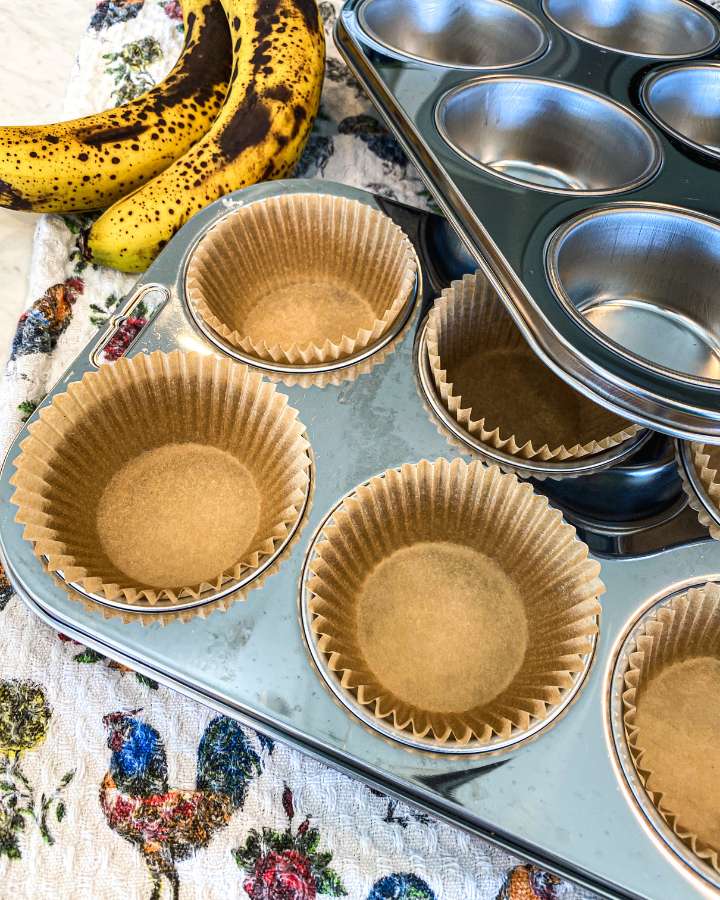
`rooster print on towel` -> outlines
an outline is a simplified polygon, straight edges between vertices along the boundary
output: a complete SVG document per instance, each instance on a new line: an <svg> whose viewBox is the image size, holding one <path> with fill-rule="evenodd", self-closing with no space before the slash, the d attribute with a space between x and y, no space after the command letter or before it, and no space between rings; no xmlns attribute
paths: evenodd
<svg viewBox="0 0 720 900"><path fill-rule="evenodd" d="M250 781L262 771L262 761L238 723L221 715L209 721L198 746L196 784L195 791L169 788L167 759L164 744L157 730L137 716L142 710L107 714L103 720L111 753L109 769L103 780L100 792L100 804L111 829L138 848L148 868L152 881L150 900L160 900L164 877L170 884L172 900L178 900L180 886L176 862L187 858L209 844L215 832L227 825L234 812L242 807Z"/></svg>

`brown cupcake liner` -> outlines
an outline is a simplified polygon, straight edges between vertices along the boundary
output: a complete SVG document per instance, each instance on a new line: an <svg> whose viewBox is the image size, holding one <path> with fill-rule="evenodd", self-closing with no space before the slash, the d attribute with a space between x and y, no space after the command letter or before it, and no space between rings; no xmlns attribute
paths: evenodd
<svg viewBox="0 0 720 900"><path fill-rule="evenodd" d="M156 604L153 612L143 612L144 607L138 604L134 609L109 606L98 602L78 591L53 572L48 573L56 585L60 587L75 601L81 603L84 608L94 614L99 613L105 619L120 619L124 624L139 623L144 627L158 624L163 627L179 622L184 624L195 618L204 619L215 613L226 613L235 603L247 601L250 592L263 586L268 579L277 573L299 540L312 507L313 491L313 484L311 479L309 494L302 518L278 557L242 588L217 599L190 608L174 609L168 605L167 611L159 612Z"/></svg>
<svg viewBox="0 0 720 900"><path fill-rule="evenodd" d="M331 195L292 194L269 198L237 209L216 224L199 243L188 266L186 285L188 297L200 317L219 336L251 357L286 365L307 365L345 359L371 345L387 332L409 299L415 283L417 267L413 247L400 228L382 213L363 203Z"/></svg>
<svg viewBox="0 0 720 900"><path fill-rule="evenodd" d="M712 503L720 512L720 447L703 443L691 442L691 459L700 481ZM691 508L697 513L700 524L707 528L712 538L720 541L720 527L714 519L708 514L688 480L682 465L678 465L682 483Z"/></svg>
<svg viewBox="0 0 720 900"><path fill-rule="evenodd" d="M623 694L624 720L627 740L635 766L650 800L676 835L700 858L720 873L720 791L718 777L720 770L720 749L717 742L717 730L720 713L720 593L720 586L711 583L671 599L649 617L636 640L635 650L630 653Z"/></svg>
<svg viewBox="0 0 720 900"><path fill-rule="evenodd" d="M380 347L365 358L337 369L321 372L288 373L264 372L264 377L274 383L282 384L288 387L298 386L305 389L312 387L322 388L353 383L360 377L369 373L392 356L416 322L418 317L417 304L403 326L385 345Z"/></svg>
<svg viewBox="0 0 720 900"><path fill-rule="evenodd" d="M429 315L426 335L429 363L440 399L459 425L480 442L521 459L545 461L578 458L598 453L616 446L637 434L641 427L626 421L576 392L538 359L529 347L489 281L479 272L452 283L435 303Z"/></svg>
<svg viewBox="0 0 720 900"><path fill-rule="evenodd" d="M224 358L176 351L138 355L87 374L44 408L21 447L12 481L18 521L25 525L24 537L33 543L36 555L47 560L47 568L94 595L140 605L198 597L207 590L219 590L227 580L243 578L273 554L297 525L308 495L310 458L303 427L285 396L253 370Z"/></svg>
<svg viewBox="0 0 720 900"><path fill-rule="evenodd" d="M394 728L437 741L486 744L495 738L508 739L548 717L584 673L597 629L602 585L599 566L562 516L527 484L477 462L438 460L387 471L359 488L341 504L319 537L311 567L308 606L318 647L341 686L377 718L391 720Z"/></svg>

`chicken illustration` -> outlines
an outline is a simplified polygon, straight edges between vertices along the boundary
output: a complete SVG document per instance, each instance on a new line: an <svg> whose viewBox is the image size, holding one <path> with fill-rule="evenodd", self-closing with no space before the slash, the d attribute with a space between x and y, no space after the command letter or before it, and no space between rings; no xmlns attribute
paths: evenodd
<svg viewBox="0 0 720 900"><path fill-rule="evenodd" d="M234 812L242 807L250 780L261 771L261 760L241 727L231 719L220 715L209 722L201 738L197 753L196 790L173 789L169 787L166 754L162 739L155 728L136 717L140 710L116 712L104 717L108 746L112 752L109 769L103 780L100 792L100 803L110 828L139 849L149 870L153 885L151 900L160 900L163 875L170 884L173 900L179 898L179 880L176 863L208 845L214 833L228 823Z"/></svg>

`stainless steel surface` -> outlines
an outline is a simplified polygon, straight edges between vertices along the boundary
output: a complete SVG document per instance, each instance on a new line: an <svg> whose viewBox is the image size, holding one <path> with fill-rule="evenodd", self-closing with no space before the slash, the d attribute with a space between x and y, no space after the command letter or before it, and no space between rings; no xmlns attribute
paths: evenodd
<svg viewBox="0 0 720 900"><path fill-rule="evenodd" d="M550 238L546 257L547 273L554 291L570 312L618 352L671 377L695 382L702 380L720 384L720 304L717 297L720 280L720 221L684 210L655 206L615 206L585 212L564 224Z"/></svg>
<svg viewBox="0 0 720 900"><path fill-rule="evenodd" d="M716 159L720 159L720 63L708 63L672 66L650 72L641 85L640 96L646 111L654 121L672 137L698 152Z"/></svg>
<svg viewBox="0 0 720 900"><path fill-rule="evenodd" d="M624 677L629 665L629 656L635 650L638 633L642 630L648 617L675 597L684 593L692 587L701 587L709 581L719 581L720 577L716 575L702 580L691 579L670 591L653 597L642 607L634 621L630 623L617 653L611 675L609 711L612 743L617 766L631 797L646 825L657 839L658 845L661 850L666 846L688 867L715 888L720 890L720 877L712 867L694 854L690 848L678 837L660 814L649 798L642 781L635 767L628 744L624 721L624 709L622 695L626 688Z"/></svg>
<svg viewBox="0 0 720 900"><path fill-rule="evenodd" d="M607 587L593 667L572 708L553 728L497 758L450 758L408 749L369 730L335 702L313 670L298 619L298 584L311 535L341 496L380 470L425 458L457 456L427 415L415 378L413 336L406 333L392 356L357 381L321 388L281 387L307 427L315 455L316 490L306 529L291 548L278 572L226 613L165 626L128 624L84 608L49 579L14 519L9 480L22 433L12 445L0 475L0 554L11 582L25 602L55 628L219 710L247 722L387 792L409 799L427 810L597 891L601 896L671 900L704 892L700 881L668 852L659 851L654 839L641 827L612 767L608 740L607 694L613 643L648 597L686 577L706 578L706 573L720 571L720 545L710 541L680 515L672 538L659 528L646 530L648 555L636 556L628 544L622 555L602 556L602 578ZM130 354L162 349L212 349L193 323L182 298L182 272L188 249L200 233L233 206L281 191L328 191L365 200L384 210L405 229L417 247L423 271L423 309L446 284L472 265L440 218L321 180L262 184L219 201L194 217L161 254L141 282L166 285L171 297L130 349ZM92 367L93 342L77 358L44 402Z"/></svg>
<svg viewBox="0 0 720 900"><path fill-rule="evenodd" d="M373 715L367 705L361 704L353 693L343 688L336 674L329 667L327 657L318 646L317 637L312 628L312 615L309 606L311 592L309 586L311 574L311 564L316 555L316 548L323 529L331 524L337 510L346 500L353 497L357 491L357 487L342 496L320 522L309 545L300 576L299 610L304 636L309 653L320 677L336 700L353 714L367 727L388 739L411 749L430 752L446 757L467 757L494 756L517 748L526 742L534 739L558 722L567 712L581 691L593 663L597 640L595 635L592 639L592 651L584 656L582 670L574 673L572 686L563 694L560 702L550 710L542 720L537 720L526 730L515 729L509 738L495 737L485 744L474 740L462 745L450 741L441 742L429 737L414 736L406 730L395 728L389 718L383 719Z"/></svg>
<svg viewBox="0 0 720 900"><path fill-rule="evenodd" d="M455 443L461 445L468 454L481 458L487 463L496 464L507 471L511 471L525 478L570 478L596 474L632 456L653 434L648 430L640 431L632 438L602 452L583 457L564 460L527 460L504 452L480 441L460 426L456 419L448 412L438 395L430 367L426 344L427 321L419 328L415 356L419 385L423 395L438 424Z"/></svg>
<svg viewBox="0 0 720 900"><path fill-rule="evenodd" d="M340 51L422 175L441 208L499 294L529 345L558 376L612 411L675 437L720 443L720 383L695 377L679 378L637 360L604 339L578 316L569 315L550 287L544 269L547 236L573 216L609 202L604 195L549 191L510 181L469 162L449 146L436 127L435 113L439 99L468 80L468 71L402 59L367 36L358 19L367 0L347 0L334 29ZM545 17L550 42L546 53L508 74L555 81L596 92L630 110L639 110L638 88L648 69L647 58L613 53L570 35ZM655 128L664 161L655 176L622 197L628 202L645 202L687 208L720 219L720 193L717 189L718 172L702 157ZM695 12L715 30L719 29L716 11L679 0L684 11ZM517 7L543 18L540 0L516 0ZM584 9L595 9L599 4L583 4Z"/></svg>
<svg viewBox="0 0 720 900"><path fill-rule="evenodd" d="M479 77L456 86L438 101L435 118L438 131L453 149L474 165L497 177L540 190L581 194L612 194L631 190L650 180L659 168L662 158L660 146L653 131L632 111L594 92L552 80L505 75Z"/></svg>
<svg viewBox="0 0 720 900"><path fill-rule="evenodd" d="M360 13L360 22L366 33L380 45L404 57L431 63L467 68L500 69L524 64L542 54L547 49L548 37L545 28L537 18L503 0L367 0Z"/></svg>
<svg viewBox="0 0 720 900"><path fill-rule="evenodd" d="M619 459L612 467L582 478L581 482L564 480L542 485L543 491L564 510L567 517L576 525L606 535L632 534L654 528L679 514L685 507L687 500L677 468L675 442L659 433L647 432L644 439L636 445L632 453Z"/></svg>
<svg viewBox="0 0 720 900"><path fill-rule="evenodd" d="M632 55L667 59L697 56L710 52L720 40L720 32L715 21L701 7L685 0L543 0L544 11L559 27L573 35L600 47Z"/></svg>

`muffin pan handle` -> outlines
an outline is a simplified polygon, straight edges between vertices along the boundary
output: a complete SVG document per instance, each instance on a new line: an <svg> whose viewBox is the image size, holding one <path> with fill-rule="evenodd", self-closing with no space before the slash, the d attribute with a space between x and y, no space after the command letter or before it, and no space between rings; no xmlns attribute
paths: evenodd
<svg viewBox="0 0 720 900"><path fill-rule="evenodd" d="M129 349L169 300L171 295L167 287L160 284L144 284L134 290L121 312L111 317L107 328L90 354L90 361L96 367L124 356Z"/></svg>

